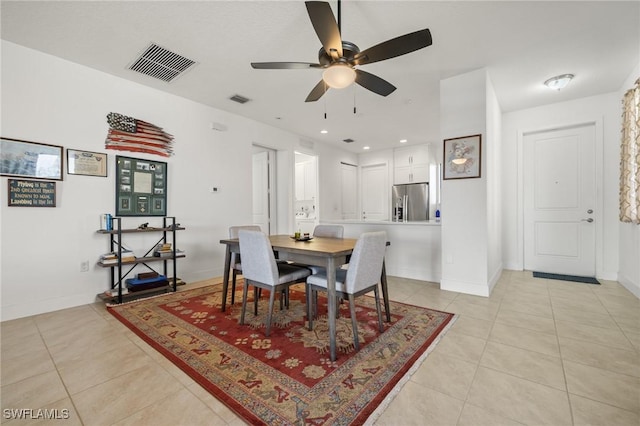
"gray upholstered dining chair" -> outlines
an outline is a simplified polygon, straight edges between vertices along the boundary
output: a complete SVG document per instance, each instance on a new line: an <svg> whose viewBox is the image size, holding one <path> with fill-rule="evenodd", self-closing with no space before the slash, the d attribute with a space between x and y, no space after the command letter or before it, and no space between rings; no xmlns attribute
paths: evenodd
<svg viewBox="0 0 640 426"><path fill-rule="evenodd" d="M374 291L374 294L380 332L383 331L382 317L378 286L380 281L387 239L385 231L363 233L358 239L352 254L348 269L336 269L336 295L349 300L350 315L352 322L355 349L359 351L359 344L355 304L355 297ZM309 276L306 281L307 310L309 331L313 328L313 313L315 306L315 294L319 291L327 291L327 279L326 272Z"/></svg>
<svg viewBox="0 0 640 426"><path fill-rule="evenodd" d="M245 230L239 230L239 241L244 281L244 287L241 316L239 323L244 324L248 290L249 285L254 286L254 315L257 315L258 299L258 289L267 289L270 293L265 335L270 336L271 323L275 294L288 290L289 286L301 281L311 273L308 269L299 267L285 263L277 263L271 244L267 235L259 231Z"/></svg>
<svg viewBox="0 0 640 426"><path fill-rule="evenodd" d="M344 227L341 225L318 225L314 227L313 235L314 237L343 238L344 232ZM320 273L325 272L325 268L321 266L311 265L304 265L309 268L312 274L316 274ZM296 266L302 266L301 264Z"/></svg>
<svg viewBox="0 0 640 426"><path fill-rule="evenodd" d="M231 252L231 259L232 279L231 296L231 304L233 305L235 301L235 295L237 276L238 274L242 274L242 270L241 257L239 252ZM238 234L240 230L246 230L261 231L260 226L254 225L245 225L241 226L231 226L229 229L229 236L231 239L235 239L239 238L239 234Z"/></svg>
<svg viewBox="0 0 640 426"><path fill-rule="evenodd" d="M344 231L344 227L341 225L318 225L314 227L313 236L316 237L342 238L343 238Z"/></svg>

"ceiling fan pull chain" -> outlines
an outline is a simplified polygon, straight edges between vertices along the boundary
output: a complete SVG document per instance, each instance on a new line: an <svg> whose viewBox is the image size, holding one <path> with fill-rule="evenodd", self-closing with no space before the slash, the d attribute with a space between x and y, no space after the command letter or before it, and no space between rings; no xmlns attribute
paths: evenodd
<svg viewBox="0 0 640 426"><path fill-rule="evenodd" d="M323 100L324 104L324 118L326 121L327 117L327 113L326 100L327 99L325 96ZM325 88L325 93L326 91L326 81L324 84Z"/></svg>
<svg viewBox="0 0 640 426"><path fill-rule="evenodd" d="M354 116L356 113L356 85L353 85L353 102L354 100L353 110Z"/></svg>

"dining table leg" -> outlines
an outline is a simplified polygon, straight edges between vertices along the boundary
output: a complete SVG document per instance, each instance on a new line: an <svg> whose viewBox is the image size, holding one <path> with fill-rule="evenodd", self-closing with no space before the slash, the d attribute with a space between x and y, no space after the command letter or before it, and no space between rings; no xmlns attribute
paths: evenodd
<svg viewBox="0 0 640 426"><path fill-rule="evenodd" d="M327 294L329 331L330 349L330 357L331 361L336 361L336 313L337 309L336 300L336 282L335 259L330 256L327 260L326 272L327 274Z"/></svg>
<svg viewBox="0 0 640 426"><path fill-rule="evenodd" d="M226 307L227 294L228 292L229 276L231 264L231 247L227 244L226 246L225 259L223 281L222 299L221 306L221 311L224 312Z"/></svg>

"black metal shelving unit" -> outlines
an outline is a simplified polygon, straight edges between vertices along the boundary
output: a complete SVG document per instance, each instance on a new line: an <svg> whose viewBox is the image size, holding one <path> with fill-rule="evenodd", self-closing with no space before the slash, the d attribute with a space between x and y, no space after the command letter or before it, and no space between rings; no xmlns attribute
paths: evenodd
<svg viewBox="0 0 640 426"><path fill-rule="evenodd" d="M186 229L176 224L176 217L163 217L162 228L147 227L143 228L122 229L122 217L112 217L112 230L98 230L97 233L110 235L110 252L117 253L117 263L105 263L97 262L100 267L110 268L110 274L111 294L101 293L97 296L105 301L119 303L154 294L177 290L177 259L186 257L185 254L176 254L176 235L177 231ZM154 262L162 262L163 274L168 277L169 285L156 288L132 292L122 293L125 278L139 265L145 265L150 271L158 272L148 264ZM142 257L137 257L133 260L122 261L123 239L123 234L142 233L150 232L161 232L161 237L147 251ZM168 242L168 236L172 245L172 254L168 257L158 257L153 255L154 248L159 244ZM172 278L167 273L169 266L168 262L172 262ZM117 288L117 294L113 293Z"/></svg>

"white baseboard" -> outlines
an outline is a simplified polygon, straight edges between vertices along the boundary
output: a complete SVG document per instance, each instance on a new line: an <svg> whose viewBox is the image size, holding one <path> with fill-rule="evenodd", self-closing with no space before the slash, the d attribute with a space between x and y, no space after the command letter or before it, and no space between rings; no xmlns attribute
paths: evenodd
<svg viewBox="0 0 640 426"><path fill-rule="evenodd" d="M618 274L614 272L597 272L596 274L596 278L599 279L611 281L618 281Z"/></svg>
<svg viewBox="0 0 640 426"><path fill-rule="evenodd" d="M494 273L489 281L489 296L493 290L493 289L499 280L502 274L504 268L503 267L501 263Z"/></svg>
<svg viewBox="0 0 640 426"><path fill-rule="evenodd" d="M416 269L398 268L398 269L387 266L386 272L388 276L394 276L404 278L427 281L432 282L440 282L442 277L432 271L428 271L423 269Z"/></svg>
<svg viewBox="0 0 640 426"><path fill-rule="evenodd" d="M28 303L5 306L2 307L1 321L6 321L56 311L93 303L96 301L96 293L90 294L76 294L72 296L68 296L36 301L29 301Z"/></svg>
<svg viewBox="0 0 640 426"><path fill-rule="evenodd" d="M490 293L490 288L488 284L473 283L467 282L458 281L450 280L442 280L440 283L440 289L443 290L451 291L473 295L487 297L489 297Z"/></svg>
<svg viewBox="0 0 640 426"><path fill-rule="evenodd" d="M635 283L630 280L630 279L623 275L618 275L618 282L638 298L640 299L640 283Z"/></svg>

